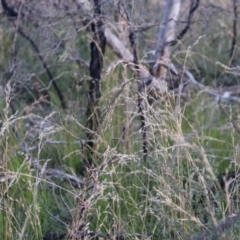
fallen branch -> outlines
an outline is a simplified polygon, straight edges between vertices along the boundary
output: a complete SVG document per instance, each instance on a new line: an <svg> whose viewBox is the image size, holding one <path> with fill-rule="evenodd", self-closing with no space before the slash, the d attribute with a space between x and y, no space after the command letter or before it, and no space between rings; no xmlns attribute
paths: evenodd
<svg viewBox="0 0 240 240"><path fill-rule="evenodd" d="M232 96L232 94L239 94L240 92L240 85L233 86L216 89L209 87L206 86L202 84L195 80L194 76L191 73L191 72L187 70L183 70L183 72L178 72L174 66L175 65L170 64L166 64L166 63L162 61L158 61L158 64L167 69L172 75L176 77L179 83L181 78L185 77L185 78L182 82L181 86L177 89L173 89L175 90L169 92L172 92L177 93L180 88L187 85L191 85L197 88L197 89L207 93L215 97L216 98L216 102L223 101L237 102L240 103L240 99L237 97Z"/></svg>
<svg viewBox="0 0 240 240"><path fill-rule="evenodd" d="M40 172L45 175L49 177L53 177L63 179L68 181L71 182L72 186L73 186L79 189L80 185L85 185L85 181L82 180L77 177L77 176L70 174L65 173L62 171L50 168L46 168L39 164L39 160L29 154L23 152L22 154L26 160L30 163L31 167L32 167Z"/></svg>

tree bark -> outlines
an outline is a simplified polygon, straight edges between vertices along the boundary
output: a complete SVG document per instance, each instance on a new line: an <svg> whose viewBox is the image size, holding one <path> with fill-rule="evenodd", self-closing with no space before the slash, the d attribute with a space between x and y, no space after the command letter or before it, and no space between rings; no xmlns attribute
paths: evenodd
<svg viewBox="0 0 240 240"><path fill-rule="evenodd" d="M100 114L99 110L98 103L101 96L101 76L103 64L103 55L105 50L106 40L104 33L104 26L102 14L102 0L94 0L95 9L94 12L95 21L93 21L92 25L93 39L90 45L91 51L91 56L90 67L89 69L91 78L89 86L88 101L88 105L86 114L87 120L86 126L90 130L87 134L88 146L89 146L88 161L87 165L89 168L92 164L93 160L94 136L94 132L98 131L99 125Z"/></svg>

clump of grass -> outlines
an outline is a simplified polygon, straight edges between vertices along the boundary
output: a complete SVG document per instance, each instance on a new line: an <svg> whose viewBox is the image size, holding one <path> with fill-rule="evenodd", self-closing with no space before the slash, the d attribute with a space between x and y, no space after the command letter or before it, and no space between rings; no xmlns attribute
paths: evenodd
<svg viewBox="0 0 240 240"><path fill-rule="evenodd" d="M238 168L238 135L229 123L229 119L205 93L198 94L195 98L182 99L177 108L172 96L164 97L155 102L154 106L149 106L146 99L146 115L149 139L149 153L147 161L143 160L142 149L141 128L134 105L138 93L133 91L126 96L126 91L122 85L132 88L133 81L126 83L119 83L114 89L103 94L101 102L106 104L103 120L96 136L94 153L95 157L93 167L83 172L77 169L84 166L85 155L84 134L87 130L79 119L70 114L59 114L53 113L44 118L30 114L24 117L10 114L8 101L6 102L1 131L2 164L1 169L1 233L4 239L40 239L45 233L58 232L73 239L80 234L89 234L116 238L121 236L127 239L189 239L203 228L213 225L229 214L237 212L239 207L236 197L227 198L227 195L218 188L217 177L220 173ZM37 118L34 138L28 149L33 149L29 154L34 156L42 168L37 170L21 147L31 138L24 137L24 132L20 129L28 119ZM85 181L84 185L76 187L67 181L45 174L47 168L54 168L69 174L76 174ZM224 106L234 116L238 115L238 110L233 104ZM227 233L235 237L238 229L234 228ZM219 192L211 193L213 187L217 188ZM16 138L16 130L20 137ZM62 147L56 146L60 142Z"/></svg>

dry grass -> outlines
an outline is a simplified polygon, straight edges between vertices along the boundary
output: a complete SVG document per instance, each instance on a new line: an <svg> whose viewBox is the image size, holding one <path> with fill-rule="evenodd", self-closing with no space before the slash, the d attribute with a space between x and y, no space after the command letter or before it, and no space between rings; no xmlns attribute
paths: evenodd
<svg viewBox="0 0 240 240"><path fill-rule="evenodd" d="M102 102L108 102L100 130L95 139L95 160L93 169L89 169L84 178L84 184L78 187L71 186L71 182L60 179L48 174L49 167L53 167L73 175L75 171L72 167L84 163L85 152L84 142L79 138L87 130L74 116L53 113L42 119L36 116L28 115L23 117L13 116L9 117L9 106L6 102L4 120L1 131L2 162L1 169L1 222L4 239L41 239L42 233L54 231L67 233L70 239L88 230L106 237L120 236L130 239L190 239L195 234L217 224L223 218L239 211L238 196L238 187L226 194L219 189L216 182L218 174L227 170L238 170L238 146L239 136L229 121L228 117L222 114L216 101L204 93L199 93L195 99L189 97L181 99L179 107L175 105L174 97L170 95L156 101L154 107L147 105L146 112L149 135L149 156L147 162L143 162L141 146L141 132L139 122L139 117L134 108L137 93L131 92L126 99L126 90L122 87L131 88L134 83L130 82L126 85L121 83L102 97ZM30 136L20 129L30 119L36 123L31 146L29 146ZM36 169L36 165L27 158L21 145L33 150L28 154L34 155L41 168ZM234 104L229 104L222 106L230 113L230 118L238 115L238 110ZM237 239L237 227L227 231L226 239ZM215 185L218 189L214 196L210 195L210 191ZM17 142L13 127L17 130L21 140ZM61 147L55 146L58 140L62 141ZM125 125L125 134L121 131ZM90 234L84 239L91 239ZM196 91L190 94L196 95Z"/></svg>
<svg viewBox="0 0 240 240"><path fill-rule="evenodd" d="M68 101L68 111L57 110L58 100L54 92L50 90L52 106L40 106L37 101L27 108L23 99L14 115L10 109L10 98L31 97L25 92L14 96L16 89L31 89L31 85L29 68L46 82L45 76L39 62L22 40L18 43L25 45L18 52L17 65L5 92L1 92L2 102L0 138L1 165L0 170L0 235L4 240L21 239L41 239L45 234L53 232L62 234L63 239L98 239L171 239L175 240L198 239L239 239L239 221L235 218L235 225L221 232L222 224L225 218L230 223L229 217L239 213L239 185L238 176L228 188L222 189L218 180L220 174L239 170L239 134L236 128L239 124L239 102L221 102L220 108L218 99L204 91L198 91L189 85L180 96L169 93L158 98L151 107L143 95L148 133L149 152L147 161L143 161L141 127L136 104L138 97L136 80L121 62L113 63L114 57L110 50L106 51L102 88L102 96L100 100L101 124L95 136L94 164L91 169L83 169L88 153L86 141L85 113L87 100L88 71L82 67L78 68L72 58L71 50L76 53L79 49L84 60L89 61L88 43L91 36L83 30L76 33L72 21L60 22L60 18L55 21L59 33L43 26L44 31L39 37L39 44L59 79L58 83L66 92L65 96ZM172 59L174 64L190 70L198 81L206 85L214 86L238 82L239 68L229 68L229 50L231 46L231 21L226 1L221 1L214 7L207 1L203 0L189 33L173 50ZM153 28L139 36L139 53L143 60L155 46L157 29ZM147 7L157 12L161 11L162 4L157 7L152 0L152 5L142 6L135 10L136 25L148 22L150 18L146 12ZM56 49L57 56L51 56L53 41L65 38L66 44L63 48ZM1 49L1 59L4 69L11 61L10 52ZM1 41L5 49L10 49L11 29L8 29L6 38ZM238 63L239 48L235 54L235 67ZM181 16L184 20L187 13L183 8ZM139 19L138 14L145 12L145 16ZM112 24L116 24L111 16L108 20ZM52 36L51 41L46 41L46 36ZM114 5L109 5L109 9L114 9ZM179 23L180 30L184 23Z"/></svg>

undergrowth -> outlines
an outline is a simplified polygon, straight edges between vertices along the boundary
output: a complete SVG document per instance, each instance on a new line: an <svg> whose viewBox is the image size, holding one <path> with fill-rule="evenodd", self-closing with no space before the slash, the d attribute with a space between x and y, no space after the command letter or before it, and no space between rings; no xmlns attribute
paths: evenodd
<svg viewBox="0 0 240 240"><path fill-rule="evenodd" d="M227 171L237 171L239 166L238 153L239 135L230 122L231 118L238 116L238 110L235 104L221 104L231 114L227 116L221 111L220 104L203 92L194 98L181 98L180 107L175 104L174 96L164 96L152 106L148 105L146 113L149 136L149 155L147 161L143 160L141 145L141 128L135 104L137 93L133 91L126 97L126 92L123 87L124 83L120 83L114 89L103 96L101 101L107 103L100 129L95 139L94 168L84 169L86 146L84 140L85 126L74 115L54 112L44 118L30 114L25 116L11 115L7 100L4 107L1 134L1 151L2 155L1 172L1 234L4 239L39 239L48 232L58 232L73 239L81 232L90 231L117 239L123 236L127 239L187 239L208 226L216 224L226 216L238 211L239 206L236 192L230 192L230 199L223 193L215 194L213 203L209 191L216 186L217 176ZM84 185L76 187L64 179L45 173L50 167L85 179ZM28 155L33 155L41 166L38 170ZM238 233L236 226L229 233L234 240ZM30 129L26 129L30 121L36 124ZM130 81L126 87L130 88L134 82Z"/></svg>
<svg viewBox="0 0 240 240"><path fill-rule="evenodd" d="M54 30L38 29L30 25L30 32L45 54L54 76L67 101L67 109L59 110L60 102L48 79L36 53L32 50L28 42L21 38L17 40L16 66L13 73L8 65L12 60L12 41L15 30L10 27L8 21L4 21L5 37L1 39L1 84L8 82L5 90L0 88L1 104L0 154L0 235L3 240L39 240L51 235L58 239L171 239L175 240L204 239L203 234L208 230L208 235L217 233L219 224L239 211L239 179L233 182L228 182L226 189L221 187L221 175L239 171L239 102L221 102L206 91L199 91L187 86L180 97L171 91L161 96L151 106L144 95L146 123L147 123L149 153L145 162L142 151L142 136L140 118L137 107L138 95L136 79L126 66L119 63L109 68L115 59L110 49L105 51L102 85L102 95L99 102L101 116L99 129L94 135L93 167L87 168L87 157L89 153L86 135L90 130L85 127L88 87L90 79L88 69L74 60L82 58L88 63L90 59L89 43L93 37L84 28L77 32L72 18L63 24L58 18ZM189 36L173 48L171 59L174 64L190 70L198 82L210 87L238 84L239 68L228 68L232 34L230 30L229 12L207 9L203 3L198 12ZM153 28L139 36L140 56L145 60L157 43L151 40L157 34L158 29ZM38 75L41 88L47 89L50 96L51 102L44 105L38 102L39 92L33 93L32 78L33 74ZM239 222L225 230L221 239L239 239ZM235 65L239 64L237 56L239 50L235 49ZM59 48L53 49L57 42ZM44 34L51 40L47 41ZM24 46L18 49L18 45Z"/></svg>

